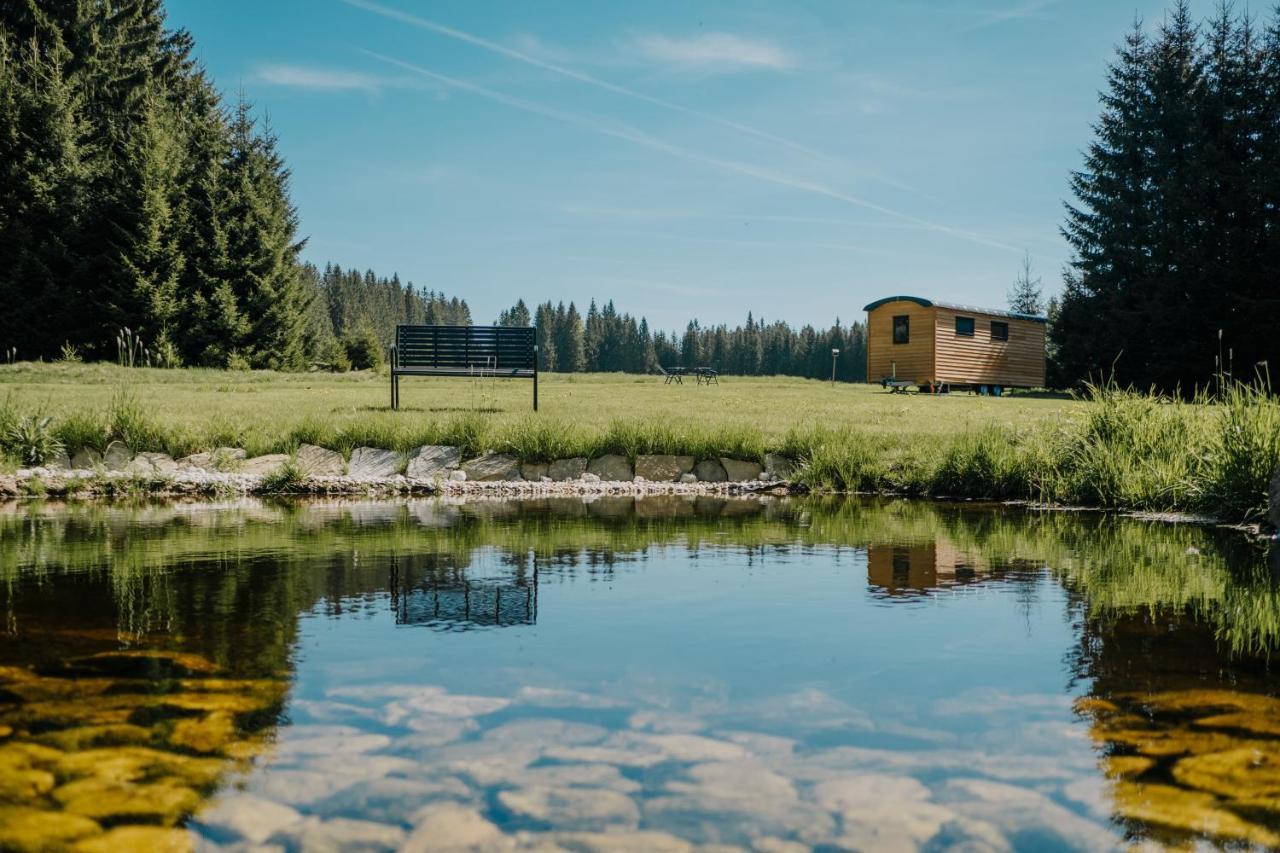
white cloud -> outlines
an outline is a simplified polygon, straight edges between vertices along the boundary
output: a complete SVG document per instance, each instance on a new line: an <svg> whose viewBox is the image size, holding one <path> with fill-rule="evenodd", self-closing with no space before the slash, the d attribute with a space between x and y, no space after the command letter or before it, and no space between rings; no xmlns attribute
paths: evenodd
<svg viewBox="0 0 1280 853"><path fill-rule="evenodd" d="M644 60L685 70L720 71L751 69L789 70L795 63L791 55L781 47L767 41L718 32L712 32L685 38L676 38L655 34L638 37L633 44L634 49Z"/></svg>
<svg viewBox="0 0 1280 853"><path fill-rule="evenodd" d="M392 78L348 70L284 64L265 64L257 68L254 77L259 81L271 85L317 91L336 92L361 91L371 93L390 87L400 87L412 82L403 78Z"/></svg>

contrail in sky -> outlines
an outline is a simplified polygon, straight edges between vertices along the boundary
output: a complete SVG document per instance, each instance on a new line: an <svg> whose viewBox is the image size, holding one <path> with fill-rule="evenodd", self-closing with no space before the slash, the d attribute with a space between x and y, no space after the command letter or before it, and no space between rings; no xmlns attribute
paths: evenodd
<svg viewBox="0 0 1280 853"><path fill-rule="evenodd" d="M837 158L789 139L730 120L640 92L570 68L543 60L526 53L457 29L367 0L341 0L348 5L479 47L501 55L607 91L669 110L692 116L830 162L840 162Z"/></svg>
<svg viewBox="0 0 1280 853"><path fill-rule="evenodd" d="M711 166L721 170L754 178L761 181L822 196L883 214L936 232L953 236L981 245L1022 254L1024 250L982 235L925 220L846 193L828 186L746 163L716 157L664 141L622 122L579 115L513 96L473 83L438 73L389 56L366 50L366 54L381 61L443 84L502 104L665 153L674 157Z"/></svg>

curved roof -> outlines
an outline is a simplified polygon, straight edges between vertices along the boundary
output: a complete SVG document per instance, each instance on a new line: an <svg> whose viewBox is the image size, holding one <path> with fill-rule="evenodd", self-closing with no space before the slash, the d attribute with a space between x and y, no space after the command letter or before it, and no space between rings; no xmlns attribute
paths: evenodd
<svg viewBox="0 0 1280 853"><path fill-rule="evenodd" d="M937 307L969 313L1004 317L1042 323L1047 321L1046 317L1042 316L997 309L989 309L968 305L935 301L920 297L905 295L895 295L876 300L866 305L863 310L869 312L889 303L897 301L905 301L914 303L923 307Z"/></svg>

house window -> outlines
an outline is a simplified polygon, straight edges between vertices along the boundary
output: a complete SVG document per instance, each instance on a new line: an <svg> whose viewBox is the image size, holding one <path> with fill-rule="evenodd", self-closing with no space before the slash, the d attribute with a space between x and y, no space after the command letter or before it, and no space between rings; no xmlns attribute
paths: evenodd
<svg viewBox="0 0 1280 853"><path fill-rule="evenodd" d="M1008 323L1005 322L991 321L991 339L994 341L1008 341L1009 337L1009 330Z"/></svg>
<svg viewBox="0 0 1280 853"><path fill-rule="evenodd" d="M975 333L975 322L973 318L965 317L955 317L955 335L960 336L973 337Z"/></svg>
<svg viewBox="0 0 1280 853"><path fill-rule="evenodd" d="M893 317L893 344L905 344L909 343L909 316L904 315Z"/></svg>

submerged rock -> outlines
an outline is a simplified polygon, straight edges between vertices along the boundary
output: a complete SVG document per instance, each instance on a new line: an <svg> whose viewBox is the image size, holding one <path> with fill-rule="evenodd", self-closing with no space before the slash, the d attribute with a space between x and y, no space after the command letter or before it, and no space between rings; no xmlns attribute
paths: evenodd
<svg viewBox="0 0 1280 853"><path fill-rule="evenodd" d="M70 659L70 663L74 669L86 670L118 678L168 679L215 673L220 668L203 656L188 653L145 650L121 650L101 653Z"/></svg>
<svg viewBox="0 0 1280 853"><path fill-rule="evenodd" d="M587 472L595 475L605 482L628 482L632 480L634 475L630 461L624 456L613 454L607 454L591 460L587 467Z"/></svg>
<svg viewBox="0 0 1280 853"><path fill-rule="evenodd" d="M429 479L439 476L446 476L448 472L459 467L461 463L461 451L458 447L425 445L418 447L410 452L406 475L412 479Z"/></svg>
<svg viewBox="0 0 1280 853"><path fill-rule="evenodd" d="M341 454L336 451L309 444L301 444L296 453L296 461L300 469L308 476L314 477L327 476L343 476L346 471L346 464Z"/></svg>
<svg viewBox="0 0 1280 853"><path fill-rule="evenodd" d="M416 828L401 849L401 853L437 853L441 851L464 851L501 850L512 846L511 841L491 822L486 819L475 809L458 804L442 803L426 806L415 815Z"/></svg>
<svg viewBox="0 0 1280 853"><path fill-rule="evenodd" d="M579 479L586 470L587 460L581 456L572 458L553 460L549 466L548 475L553 481L560 482Z"/></svg>
<svg viewBox="0 0 1280 853"><path fill-rule="evenodd" d="M756 480L762 472L762 467L758 462L733 459L721 456L720 462L725 471L729 482L746 482Z"/></svg>
<svg viewBox="0 0 1280 853"><path fill-rule="evenodd" d="M396 476L405 462L405 455L391 450L368 447L357 447L352 452L348 467L348 476L358 479L382 479Z"/></svg>
<svg viewBox="0 0 1280 853"><path fill-rule="evenodd" d="M1188 786L1230 798L1256 800L1280 800L1280 759L1268 744L1259 744L1181 758L1173 768L1174 778Z"/></svg>
<svg viewBox="0 0 1280 853"><path fill-rule="evenodd" d="M194 840L188 830L150 826L121 826L78 842L72 849L77 853L118 853L125 850L131 853L185 853L194 849Z"/></svg>
<svg viewBox="0 0 1280 853"><path fill-rule="evenodd" d="M300 822L303 816L291 807L266 799L245 794L231 794L220 798L198 815L196 823L218 841L243 840L258 844L264 843L274 835Z"/></svg>
<svg viewBox="0 0 1280 853"><path fill-rule="evenodd" d="M1280 835L1266 828L1245 820L1231 811L1220 807L1216 798L1209 793L1187 790L1170 785L1144 784L1122 781L1114 786L1115 812L1120 818L1168 827L1219 840L1243 841L1269 848L1280 846Z"/></svg>
<svg viewBox="0 0 1280 853"><path fill-rule="evenodd" d="M517 481L521 480L519 460L512 454L490 453L471 460L462 466L462 470L466 475L468 481L492 482L497 481Z"/></svg>
<svg viewBox="0 0 1280 853"><path fill-rule="evenodd" d="M101 832L101 827L93 820L77 815L18 806L0 806L0 849L16 851L23 853L55 849Z"/></svg>
<svg viewBox="0 0 1280 853"><path fill-rule="evenodd" d="M636 476L641 477L648 481L661 482L672 482L679 481L682 475L691 472L695 459L691 456L667 455L641 455L636 457L635 466Z"/></svg>
<svg viewBox="0 0 1280 853"><path fill-rule="evenodd" d="M215 711L199 718L178 720L174 724L168 738L170 745L188 749L201 753L221 753L235 740L237 733L232 714L227 711Z"/></svg>
<svg viewBox="0 0 1280 853"><path fill-rule="evenodd" d="M113 823L129 820L173 825L200 806L201 798L197 791L166 778L152 783L124 782L94 777L90 777L68 783L56 789L52 795L67 812L97 820Z"/></svg>
<svg viewBox="0 0 1280 853"><path fill-rule="evenodd" d="M728 481L728 476L722 464L716 460L705 460L696 464L693 473L699 482L709 482L716 483Z"/></svg>

